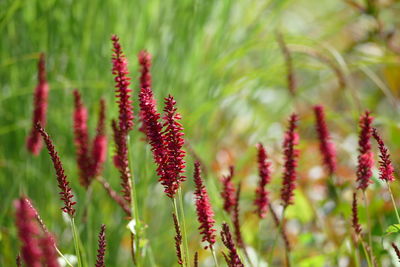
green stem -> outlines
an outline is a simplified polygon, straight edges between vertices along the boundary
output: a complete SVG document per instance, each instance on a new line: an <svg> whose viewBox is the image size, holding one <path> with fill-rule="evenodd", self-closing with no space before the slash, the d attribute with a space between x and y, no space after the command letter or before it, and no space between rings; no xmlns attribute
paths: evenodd
<svg viewBox="0 0 400 267"><path fill-rule="evenodd" d="M189 248L188 243L188 239L186 227L184 210L182 193L182 189L180 188L179 187L178 192L180 211L182 218L182 226L184 243L187 261L188 264L190 260ZM188 265L189 267L189 264Z"/></svg>
<svg viewBox="0 0 400 267"><path fill-rule="evenodd" d="M72 263L67 259L57 247L55 244L54 247L56 251L59 255L62 259L63 257L63 259L68 266L73 267Z"/></svg>
<svg viewBox="0 0 400 267"><path fill-rule="evenodd" d="M367 221L368 233L368 241L370 249L370 257L372 260L373 256L372 240L372 236L371 232L372 230L371 228L371 224L369 212L369 208L367 199L366 194L364 189L363 191L364 203L365 205Z"/></svg>
<svg viewBox="0 0 400 267"><path fill-rule="evenodd" d="M398 222L400 225L400 218L397 208L395 201L394 196L391 189L390 185L387 181L387 184L390 194L393 206L394 206L395 211Z"/></svg>
<svg viewBox="0 0 400 267"><path fill-rule="evenodd" d="M214 261L216 267L219 267L218 262L215 251L213 247L214 246L210 246L210 248Z"/></svg>
<svg viewBox="0 0 400 267"><path fill-rule="evenodd" d="M364 253L366 257L368 266L371 267L373 267L371 263L371 261L370 257L371 257L368 252L365 245L364 241L361 238L361 244L363 248Z"/></svg>
<svg viewBox="0 0 400 267"><path fill-rule="evenodd" d="M78 267L83 267L82 258L79 243L79 238L75 223L73 217L70 218L71 227L73 234L74 245L78 263Z"/></svg>
<svg viewBox="0 0 400 267"><path fill-rule="evenodd" d="M136 188L134 180L134 176L131 170L131 157L129 153L128 154L129 169L131 176L130 184L131 188L131 215L132 219L134 222L134 226L135 232L133 236L134 239L132 243L133 256L134 256L133 260L136 266L141 266L140 243L140 238L141 225L139 215L137 199ZM131 140L129 134L127 137L127 141L129 145L130 148L131 146Z"/></svg>
<svg viewBox="0 0 400 267"><path fill-rule="evenodd" d="M272 266L272 259L274 251L275 248L277 243L278 237L280 234L282 227L283 227L284 215L286 208L287 207L284 207L282 213L281 219L278 226L277 232L273 241L273 242L269 255L268 260L268 264L271 264Z"/></svg>
<svg viewBox="0 0 400 267"><path fill-rule="evenodd" d="M177 220L178 227L180 230L181 226L178 210L176 200L176 198L172 198L173 207L175 215ZM188 266L189 262L188 264L186 253L186 250L184 250L183 251L182 246L180 243L180 248L183 254L182 261L183 261L182 266Z"/></svg>

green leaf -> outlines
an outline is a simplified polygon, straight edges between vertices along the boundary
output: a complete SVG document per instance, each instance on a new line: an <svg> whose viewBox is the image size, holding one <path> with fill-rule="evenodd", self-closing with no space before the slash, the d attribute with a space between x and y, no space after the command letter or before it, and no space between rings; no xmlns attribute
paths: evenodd
<svg viewBox="0 0 400 267"><path fill-rule="evenodd" d="M396 233L400 231L400 224L393 224L391 225L386 229L385 234L389 234Z"/></svg>

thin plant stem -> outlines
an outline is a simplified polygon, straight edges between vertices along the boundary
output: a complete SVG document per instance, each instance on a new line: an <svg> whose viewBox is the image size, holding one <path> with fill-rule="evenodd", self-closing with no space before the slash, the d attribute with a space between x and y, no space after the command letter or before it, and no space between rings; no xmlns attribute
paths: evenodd
<svg viewBox="0 0 400 267"><path fill-rule="evenodd" d="M361 238L361 244L363 248L364 254L365 254L368 266L369 267L373 267L371 262L372 256L370 255L369 254L367 249L366 248L364 241Z"/></svg>
<svg viewBox="0 0 400 267"><path fill-rule="evenodd" d="M392 192L391 188L389 183L387 181L387 185L390 193L392 204L393 204L397 219L399 224L400 224L400 218L397 208L393 193Z"/></svg>
<svg viewBox="0 0 400 267"><path fill-rule="evenodd" d="M213 247L214 246L210 246L210 248L214 261L216 267L219 267L218 262L215 251Z"/></svg>
<svg viewBox="0 0 400 267"><path fill-rule="evenodd" d="M178 195L180 207L180 210L182 218L182 223L183 235L185 250L186 251L187 263L189 263L190 259L189 252L188 239L186 227L184 210L183 203L182 191L180 187L178 190Z"/></svg>
<svg viewBox="0 0 400 267"><path fill-rule="evenodd" d="M261 266L260 265L261 257L261 229L262 229L261 225L262 223L262 219L259 219L258 228L258 232L257 249L258 254L257 257L257 267Z"/></svg>
<svg viewBox="0 0 400 267"><path fill-rule="evenodd" d="M71 217L70 219L71 227L73 234L74 245L78 263L78 267L83 267L82 258L80 249L78 233L76 227L74 220L75 219Z"/></svg>
<svg viewBox="0 0 400 267"><path fill-rule="evenodd" d="M371 233L372 229L371 228L371 224L369 212L369 208L367 199L366 194L364 189L363 191L364 203L366 211L367 222L368 232L368 241L370 249L370 255L372 260L373 256L372 239L372 235Z"/></svg>
<svg viewBox="0 0 400 267"><path fill-rule="evenodd" d="M172 198L172 200L174 212L176 216L178 227L179 228L181 228L181 225L177 206L176 199L177 198ZM188 266L188 262L186 254L186 250L184 250L183 251L182 246L180 243L180 248L183 254L182 261L183 261L182 265L184 266Z"/></svg>
<svg viewBox="0 0 400 267"><path fill-rule="evenodd" d="M63 257L63 259L68 266L73 267L74 267L71 262L67 259L57 247L55 244L54 247L56 251L59 255L62 259Z"/></svg>
<svg viewBox="0 0 400 267"><path fill-rule="evenodd" d="M134 258L133 261L134 261L136 266L141 266L140 256L140 235L141 227L139 215L137 199L136 188L134 180L134 176L131 170L131 157L129 153L128 154L129 169L131 172L131 178L130 182L131 190L131 215L132 219L134 222L134 226L135 232L132 237L134 239L132 243L132 250ZM127 137L127 141L129 145L130 148L131 146L131 140L129 134Z"/></svg>
<svg viewBox="0 0 400 267"><path fill-rule="evenodd" d="M216 267L219 267L218 262L214 248L211 248L211 250L214 261Z"/></svg>
<svg viewBox="0 0 400 267"><path fill-rule="evenodd" d="M284 223L284 215L286 208L287 207L284 207L282 213L281 219L278 227L277 232L273 241L272 247L271 247L268 259L268 264L271 264L274 251L274 250L276 246L279 235Z"/></svg>

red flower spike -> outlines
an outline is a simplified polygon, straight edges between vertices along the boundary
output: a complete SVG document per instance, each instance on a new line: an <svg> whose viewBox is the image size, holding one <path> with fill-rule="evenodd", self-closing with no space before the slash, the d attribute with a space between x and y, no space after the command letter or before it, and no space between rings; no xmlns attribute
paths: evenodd
<svg viewBox="0 0 400 267"><path fill-rule="evenodd" d="M42 141L39 133L34 126L39 123L45 127L46 121L46 117L48 102L48 98L49 86L46 78L45 61L45 55L42 53L40 56L38 64L38 84L35 89L34 98L34 107L32 121L32 128L26 142L27 149L34 155L38 155L40 153L42 146Z"/></svg>
<svg viewBox="0 0 400 267"><path fill-rule="evenodd" d="M327 127L325 116L324 107L320 105L314 106L314 110L316 121L316 131L317 131L320 144L319 148L321 153L323 157L323 162L328 170L330 175L333 175L336 169L336 150L332 141L331 140L328 128Z"/></svg>
<svg viewBox="0 0 400 267"><path fill-rule="evenodd" d="M236 193L235 201L235 205L233 209L232 221L233 221L235 237L236 237L236 240L238 247L243 248L244 248L244 244L242 236L240 229L239 210L239 205L241 189L241 184L239 184L238 187L238 189Z"/></svg>
<svg viewBox="0 0 400 267"><path fill-rule="evenodd" d="M120 173L121 183L123 195L127 203L131 203L131 175L129 167L128 153L127 142L127 137L124 133L119 130L115 120L112 120L112 127L114 135L114 139L116 147L116 154L114 157L114 164L118 169Z"/></svg>
<svg viewBox="0 0 400 267"><path fill-rule="evenodd" d="M73 117L74 125L74 140L76 151L77 164L79 168L79 180L80 184L86 188L90 185L90 159L88 154L89 150L88 146L89 140L87 122L88 118L88 114L87 109L84 105L82 101L80 93L76 90L74 90L74 113Z"/></svg>
<svg viewBox="0 0 400 267"><path fill-rule="evenodd" d="M177 261L179 265L183 265L182 254L181 250L182 240L182 236L178 221L175 213L172 213L174 224L176 234L174 238L175 242L175 247L178 260L179 261Z"/></svg>
<svg viewBox="0 0 400 267"><path fill-rule="evenodd" d="M49 233L46 233L40 240L40 247L42 248L43 254L43 263L45 263L45 266L50 267L58 267L60 266L58 262L58 255L55 249L54 244L54 240L53 236Z"/></svg>
<svg viewBox="0 0 400 267"><path fill-rule="evenodd" d="M353 192L352 210L352 226L355 232L355 233L359 235L362 231L361 225L359 223L358 213L357 200L357 196L356 192Z"/></svg>
<svg viewBox="0 0 400 267"><path fill-rule="evenodd" d="M268 192L265 187L269 183L271 178L270 167L271 163L267 160L268 156L263 145L261 143L257 145L258 153L258 161L259 179L260 177L258 186L256 190L256 197L254 203L257 207L256 211L259 217L260 218L264 218L267 212L268 208L269 201Z"/></svg>
<svg viewBox="0 0 400 267"><path fill-rule="evenodd" d="M244 267L244 265L241 261L239 257L233 241L232 236L230 232L229 227L226 223L223 223L221 233L221 237L222 241L226 247L229 251L229 255L227 256L224 254L225 259L227 263L228 267Z"/></svg>
<svg viewBox="0 0 400 267"><path fill-rule="evenodd" d="M34 267L38 267L42 266L41 261L42 252L39 245L38 234L39 236L39 229L37 226L34 212L29 206L25 200L25 198L21 198L15 201L16 215L16 224L18 231L18 236L22 243L21 254L22 258L27 266Z"/></svg>
<svg viewBox="0 0 400 267"><path fill-rule="evenodd" d="M380 156L379 154L380 159L379 163L380 167L379 166L380 179L387 182L391 182L395 180L394 175L394 169L391 162L389 152L382 139L375 128L373 128L373 130L372 134L376 141L377 141L380 152Z"/></svg>
<svg viewBox="0 0 400 267"><path fill-rule="evenodd" d="M286 207L289 205L293 204L293 200L294 194L293 192L296 187L297 174L296 170L297 164L297 159L299 155L299 150L294 148L299 142L299 137L296 132L298 118L297 114L291 114L289 121L289 125L287 130L285 136L283 144L284 156L284 169L283 182L281 192L281 198L283 202L283 206Z"/></svg>
<svg viewBox="0 0 400 267"><path fill-rule="evenodd" d="M223 207L226 212L230 214L232 210L235 205L235 197L236 199L235 193L236 191L232 181L234 174L234 166L230 166L229 169L229 175L225 176L221 179L221 181L223 185L223 189L221 193L221 197L222 197L224 201L224 205Z"/></svg>
<svg viewBox="0 0 400 267"><path fill-rule="evenodd" d="M134 117L133 113L131 97L131 90L129 87L130 83L130 79L127 75L129 74L127 67L128 62L123 52L117 36L113 35L111 39L113 43L113 52L112 61L113 65L112 72L115 77L115 81L116 95L119 100L117 102L119 106L119 130L123 133L128 133L133 127L133 121Z"/></svg>
<svg viewBox="0 0 400 267"><path fill-rule="evenodd" d="M74 217L75 209L72 207L77 203L72 201L73 196L71 188L67 180L67 176L65 175L63 167L57 152L54 146L52 141L49 136L41 126L37 123L36 128L43 138L53 163L57 178L58 184L59 189L61 190L60 195L61 195L61 199L64 203L64 207L61 209L66 213L70 215L68 216Z"/></svg>
<svg viewBox="0 0 400 267"><path fill-rule="evenodd" d="M103 167L103 165L106 159L107 149L107 139L105 129L105 100L101 98L100 102L100 106L98 122L96 130L96 135L93 141L91 160L92 158L91 176L94 177L100 175Z"/></svg>
<svg viewBox="0 0 400 267"><path fill-rule="evenodd" d="M208 244L205 248L206 250L209 246L211 249L213 245L216 241L216 238L214 226L215 221L214 219L214 215L207 191L203 183L201 176L200 162L195 162L194 180L196 189L194 193L195 194L197 215L200 225L199 229L202 236L202 242L208 242Z"/></svg>
<svg viewBox="0 0 400 267"><path fill-rule="evenodd" d="M138 59L140 66L140 74L141 72L140 79L140 88L151 88L152 86L152 81L151 77L150 70L152 63L152 61L151 54L144 50L142 50L138 55Z"/></svg>
<svg viewBox="0 0 400 267"><path fill-rule="evenodd" d="M181 119L181 115L177 113L176 102L172 96L165 98L165 106L164 110L165 114L163 118L164 123L163 124L164 129L162 133L162 138L164 142L164 146L165 152L161 166L159 171L162 175L159 180L164 187L164 191L168 197L173 198L178 190L180 185L187 178L182 173L184 172L185 164L184 158L185 152L182 148L184 144L183 134L183 128L179 121Z"/></svg>
<svg viewBox="0 0 400 267"><path fill-rule="evenodd" d="M155 99L154 99L151 87L152 87L150 70L151 66L151 55L147 51L143 50L138 55L138 59L140 66L140 85L141 91L139 96L141 109L139 113L139 117L141 122L141 126L138 130L146 134L146 130L147 126L145 125L145 121L147 116L147 112L153 112L153 114L157 114L157 111L155 109ZM150 106L146 108L146 105L151 105ZM159 118L159 113L158 115L157 122ZM143 108L142 105L145 105ZM143 100L143 96L145 97Z"/></svg>
<svg viewBox="0 0 400 267"><path fill-rule="evenodd" d="M373 158L373 154L371 150L371 144L370 140L372 132L372 127L373 117L370 116L370 112L366 111L360 118L359 124L361 129L360 131L358 145L359 143L359 151L357 171L357 182L358 184L357 189L361 189L365 191L372 182L370 179L372 175L372 168L374 163Z"/></svg>
<svg viewBox="0 0 400 267"><path fill-rule="evenodd" d="M105 267L105 262L104 257L105 259L106 243L106 237L105 233L106 227L103 223L98 237L98 248L97 252L98 252L95 266L98 267Z"/></svg>
<svg viewBox="0 0 400 267"><path fill-rule="evenodd" d="M140 109L141 117L142 121L143 131L146 135L151 147L152 152L155 163L159 166L158 170L158 174L161 178L163 169L160 167L162 163L165 153L162 132L163 127L159 120L160 120L160 114L157 112L156 105L152 90L148 87L141 89L139 96Z"/></svg>

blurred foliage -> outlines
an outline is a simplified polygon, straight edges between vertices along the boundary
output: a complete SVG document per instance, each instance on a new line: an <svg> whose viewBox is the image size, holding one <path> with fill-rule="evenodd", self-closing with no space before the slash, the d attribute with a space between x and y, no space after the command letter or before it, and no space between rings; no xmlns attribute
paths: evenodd
<svg viewBox="0 0 400 267"><path fill-rule="evenodd" d="M82 210L88 194L78 184L72 136L72 89L79 88L90 111L90 134L94 134L98 101L103 95L107 100L108 120L117 116L111 69L111 33L118 33L129 62L137 111L137 52L146 48L153 56L153 89L160 104L167 94L173 94L177 100L190 150L187 159L187 181L184 185L186 221L188 225L191 251L198 251L203 267L212 264L211 254L201 248L193 202L192 162L194 153L205 163L207 187L216 212L218 227L226 218L221 209L219 178L233 164L237 169L235 182L242 181L243 187L241 206L242 231L248 246L266 255L274 237L270 215L259 227L252 204L257 179L255 143L264 142L273 161L273 182L269 187L274 205L278 207L282 163L281 142L288 115L295 110L300 114L301 155L295 205L289 208L287 229L293 248L293 261L299 266L354 266L350 221L352 192L354 188L357 141L357 119L364 109L372 110L376 123L390 149L396 170L400 162L400 128L398 123L400 90L400 2L393 0L346 1L316 0L254 0L232 1L149 0L120 1L2 0L0 4L0 102L0 194L0 266L13 266L18 249L12 201L21 194L26 194L32 199L48 227L57 237L60 249L67 254L73 254L73 244L69 228L61 213L54 173L45 150L37 157L30 156L25 149L25 140L31 124L32 95L36 82L36 63L40 52L46 52L50 94L47 129L55 142L78 202L78 218L82 218ZM146 266L175 266L176 258L173 246L173 230L170 204L157 182L151 155L141 133L134 131L130 148L142 220L147 224L146 235L150 243ZM131 262L129 251L129 237L124 216L98 184L94 184L87 221L78 224L89 262L93 266L96 249L97 232L102 222L107 225L107 266L128 266ZM382 266L394 265L396 261L389 243L399 239L396 234L385 236L386 229L396 222L386 185L374 178L375 183L367 190L372 218L375 256ZM339 170L335 178L340 196L335 199L328 194L327 185L329 178L321 166L311 106L318 103L325 105L329 127L338 148ZM285 61L276 39L276 32L281 33L292 55L297 86L296 96L292 96L287 88ZM110 143L104 176L115 189L119 188L118 174L112 164L113 147ZM366 227L365 207L360 203L361 224ZM273 263L280 264L282 251L276 249ZM400 188L396 181L392 187L398 200ZM215 249L220 250L222 242Z"/></svg>

